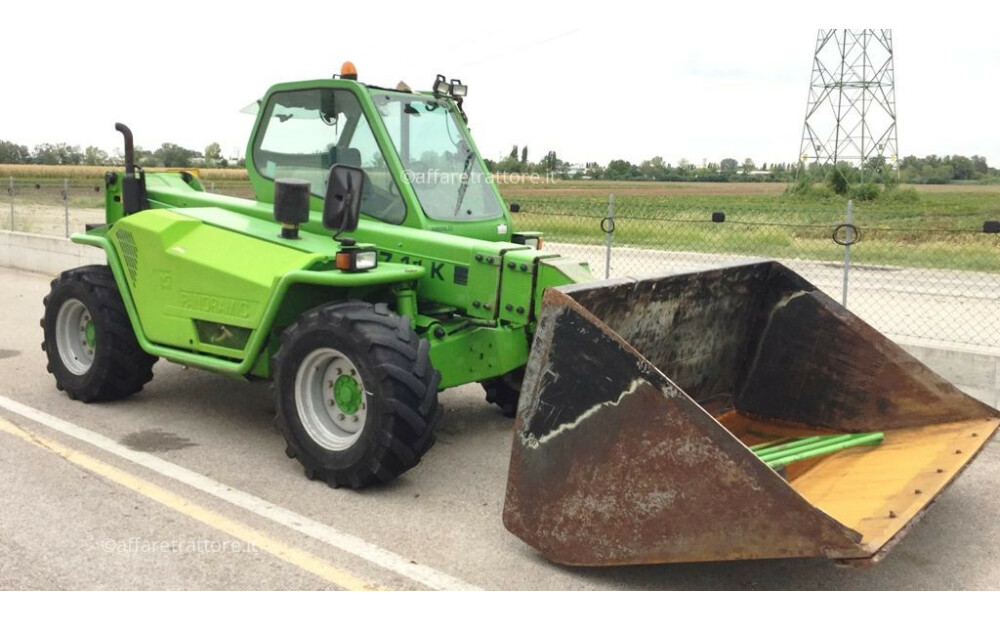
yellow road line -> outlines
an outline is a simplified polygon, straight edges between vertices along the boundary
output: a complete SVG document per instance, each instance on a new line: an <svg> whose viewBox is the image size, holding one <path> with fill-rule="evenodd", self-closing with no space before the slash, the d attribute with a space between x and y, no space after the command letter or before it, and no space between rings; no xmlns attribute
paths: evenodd
<svg viewBox="0 0 1000 620"><path fill-rule="evenodd" d="M340 588L348 590L373 590L377 588L349 572L339 568L308 552L289 546L246 525L228 518L148 481L54 441L39 437L0 417L0 430L51 452L74 464L233 537L254 545L261 550L317 576Z"/></svg>

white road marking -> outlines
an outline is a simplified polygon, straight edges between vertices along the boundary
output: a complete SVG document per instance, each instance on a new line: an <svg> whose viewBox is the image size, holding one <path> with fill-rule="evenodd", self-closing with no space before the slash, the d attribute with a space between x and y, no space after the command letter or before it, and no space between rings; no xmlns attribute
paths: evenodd
<svg viewBox="0 0 1000 620"><path fill-rule="evenodd" d="M0 395L0 407L6 410L176 481L251 512L256 515L327 544L401 576L436 590L478 590L476 586L430 567L414 563L409 559L359 538L253 495L227 486L210 478L152 455L127 448L109 438L29 406Z"/></svg>

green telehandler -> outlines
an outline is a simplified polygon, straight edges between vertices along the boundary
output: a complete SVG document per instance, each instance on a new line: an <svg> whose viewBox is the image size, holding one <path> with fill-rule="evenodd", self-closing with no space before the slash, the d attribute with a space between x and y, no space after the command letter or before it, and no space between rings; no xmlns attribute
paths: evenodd
<svg viewBox="0 0 1000 620"><path fill-rule="evenodd" d="M518 231L474 144L462 108L467 86L439 75L428 92L365 85L347 64L340 77L272 86L261 100L245 157L255 201L209 193L190 172L147 172L135 165L132 134L124 124L125 170L106 173L106 220L72 239L105 250L107 263L61 273L44 300L43 344L57 388L84 402L120 399L142 390L158 358L247 380L273 380L277 426L308 477L357 489L393 479L418 463L434 442L439 390L479 381L488 400L515 418L504 522L508 529L556 563L598 565L813 556L867 563L879 558L985 445L1000 424L1000 413L962 393L789 269L775 262L754 262L649 278L596 281L583 263L545 250L540 233ZM815 441L837 449L804 450ZM769 460L760 447L779 446Z"/></svg>

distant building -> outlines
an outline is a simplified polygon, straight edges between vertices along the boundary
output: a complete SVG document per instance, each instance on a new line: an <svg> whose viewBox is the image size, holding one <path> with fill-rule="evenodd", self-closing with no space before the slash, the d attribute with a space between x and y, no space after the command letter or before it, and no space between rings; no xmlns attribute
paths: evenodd
<svg viewBox="0 0 1000 620"><path fill-rule="evenodd" d="M565 174L570 177L580 176L586 179L591 178L593 169L599 169L600 165L596 162L586 162L584 163L575 163L567 164L564 170Z"/></svg>

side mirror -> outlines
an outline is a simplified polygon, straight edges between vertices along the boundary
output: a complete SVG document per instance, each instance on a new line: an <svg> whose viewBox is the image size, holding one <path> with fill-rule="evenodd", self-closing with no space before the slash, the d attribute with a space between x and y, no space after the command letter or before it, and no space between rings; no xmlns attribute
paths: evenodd
<svg viewBox="0 0 1000 620"><path fill-rule="evenodd" d="M516 213L520 212L521 209L520 204L516 203L512 203L509 205L509 209L511 213Z"/></svg>
<svg viewBox="0 0 1000 620"><path fill-rule="evenodd" d="M339 164L335 164L330 168L328 184L323 210L323 224L327 229L334 230L337 234L354 231L357 227L359 219L362 193L364 187L365 175L363 170L356 167Z"/></svg>

